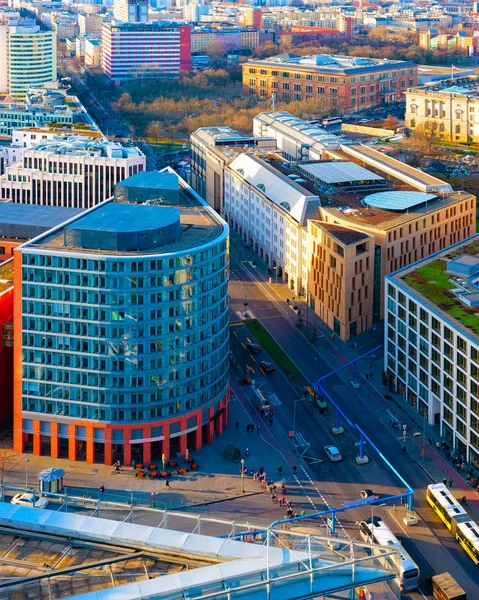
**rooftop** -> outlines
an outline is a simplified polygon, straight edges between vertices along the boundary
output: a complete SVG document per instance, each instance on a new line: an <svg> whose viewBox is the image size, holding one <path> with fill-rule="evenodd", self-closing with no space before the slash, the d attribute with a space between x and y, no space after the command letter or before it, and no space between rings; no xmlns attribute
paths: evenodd
<svg viewBox="0 0 479 600"><path fill-rule="evenodd" d="M61 141L48 141L40 143L33 147L28 149L27 152L44 152L50 154L78 156L91 156L100 157L123 158L142 155L141 151L137 148L133 147L125 147L105 139L93 139L90 137L82 135L72 135L66 134Z"/></svg>
<svg viewBox="0 0 479 600"><path fill-rule="evenodd" d="M95 254L131 256L182 252L212 242L227 231L226 224L175 172L168 168L159 173L146 172L131 177L117 185L115 189L116 201L108 200L85 212L67 225L60 226L31 242L27 243L28 247ZM137 183L143 183L151 174L152 180L151 190ZM171 187L170 175L176 179L176 190ZM167 188L162 190L162 181L166 182ZM178 232L178 213L179 215L179 235Z"/></svg>
<svg viewBox="0 0 479 600"><path fill-rule="evenodd" d="M458 328L467 333L479 336L479 235L475 235L467 241L455 245L440 253L395 273L391 278L404 284L407 289L422 296L426 303L443 314L445 318L456 324Z"/></svg>
<svg viewBox="0 0 479 600"><path fill-rule="evenodd" d="M423 86L412 87L407 89L407 93L413 94L424 95L430 94L433 95L438 93L450 96L466 96L470 98L475 98L479 97L479 76L467 76L458 78L450 79L439 82L435 82L429 83Z"/></svg>
<svg viewBox="0 0 479 600"><path fill-rule="evenodd" d="M363 232L339 226L324 222L316 221L312 221L317 227L322 229L335 238L341 243L345 245L349 245L358 243L371 237L371 236Z"/></svg>
<svg viewBox="0 0 479 600"><path fill-rule="evenodd" d="M347 184L352 185L356 183L363 185L367 183L380 182L384 182L384 178L361 166L353 162L347 161L325 161L321 162L309 163L300 166L299 168L307 173L314 178L325 184Z"/></svg>
<svg viewBox="0 0 479 600"><path fill-rule="evenodd" d="M368 72L372 70L384 70L396 67L416 67L415 63L401 60L377 59L336 55L311 55L303 56L285 53L262 60L251 59L245 64L273 65L289 66L292 68L298 68L315 71L348 74L352 74L362 72Z"/></svg>
<svg viewBox="0 0 479 600"><path fill-rule="evenodd" d="M8 202L0 202L0 238L7 238L11 239L15 238L24 240L32 238L80 214L83 210L81 209L36 205L32 205Z"/></svg>

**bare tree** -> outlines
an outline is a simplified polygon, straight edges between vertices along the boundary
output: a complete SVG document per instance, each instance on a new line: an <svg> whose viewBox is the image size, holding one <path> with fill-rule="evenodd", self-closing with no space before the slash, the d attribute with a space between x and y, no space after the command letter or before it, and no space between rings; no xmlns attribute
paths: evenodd
<svg viewBox="0 0 479 600"><path fill-rule="evenodd" d="M386 118L383 122L382 126L387 129L394 130L394 131L399 127L399 123L397 119L392 115L388 114Z"/></svg>
<svg viewBox="0 0 479 600"><path fill-rule="evenodd" d="M411 135L411 139L413 144L420 148L422 148L429 153L432 151L434 144L438 139L439 124L436 121L428 120L423 123L415 127Z"/></svg>
<svg viewBox="0 0 479 600"><path fill-rule="evenodd" d="M147 136L151 138L155 138L155 143L157 146L158 142L158 138L162 135L164 129L160 121L153 121L148 124L148 125L146 129Z"/></svg>

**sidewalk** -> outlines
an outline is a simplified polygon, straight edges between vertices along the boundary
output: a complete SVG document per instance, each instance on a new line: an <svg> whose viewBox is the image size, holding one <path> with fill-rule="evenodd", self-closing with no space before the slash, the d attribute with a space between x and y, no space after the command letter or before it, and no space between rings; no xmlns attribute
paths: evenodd
<svg viewBox="0 0 479 600"><path fill-rule="evenodd" d="M253 481L251 476L244 477L244 495L241 491L240 459L232 460L223 457L224 449L230 444L239 448L247 469L253 468L257 471L261 465L272 479L278 480L278 465L283 467L283 478L289 479L294 458L289 444L275 439L247 399L241 386L234 379L231 385L236 394L231 398L230 421L223 434L213 443L191 453L200 466L199 470L180 476L176 474L177 468L171 469L170 490L166 489L163 479L136 478L137 471L129 466L123 466L119 474L115 473L112 467L101 464L91 464L31 455L10 453L6 459L3 480L5 485L24 487L27 478L29 488L38 489L39 485L37 475L41 470L54 466L65 470L64 482L68 496L82 496L87 493L93 499L100 498L105 501L130 503L133 495L134 505L153 506L165 509L175 509L226 500L251 494L265 494L265 506L270 504L268 489ZM250 423L261 426L259 433L247 433L245 426ZM245 448L249 448L249 458L245 457ZM100 485L105 485L105 493L100 492ZM6 491L7 496L14 495L14 491ZM246 406L244 409L238 395ZM238 430L234 425L239 420ZM180 458L179 467L183 466Z"/></svg>
<svg viewBox="0 0 479 600"><path fill-rule="evenodd" d="M423 470L429 479L428 483L441 482L444 477L453 480L453 490L457 497L467 496L469 504L468 512L472 515L476 513L479 521L479 495L467 482L466 478L471 465L467 465L465 471L459 473L446 458L442 450L437 451L435 445L436 441L441 442L439 426L425 425L424 419L398 394L391 392L382 382L382 369L383 351L381 354L362 363L359 368L362 387L374 394L381 405L398 415L400 422L399 436L403 423L408 425L408 452ZM297 328L307 341L319 350L324 359L331 367L331 371L363 355L372 349L384 343L383 323L378 323L377 328L374 332L370 330L354 338L354 344L332 337L332 332L320 318L307 305L305 297L298 298L281 280L276 281L274 276L269 273L266 265L254 252L243 247L233 248L242 260L257 262L253 276L267 286L287 306L286 300L290 299L290 306L297 306L301 311L302 328ZM298 325L299 318L291 308L290 319ZM426 439L424 443L424 457L420 455L423 448L423 435ZM368 372L373 374L371 378L366 379L364 375ZM420 432L422 436L412 437L413 432ZM428 442L429 436L433 439L433 447ZM388 401L384 396L389 396L393 399ZM479 476L478 472L474 469L474 476Z"/></svg>

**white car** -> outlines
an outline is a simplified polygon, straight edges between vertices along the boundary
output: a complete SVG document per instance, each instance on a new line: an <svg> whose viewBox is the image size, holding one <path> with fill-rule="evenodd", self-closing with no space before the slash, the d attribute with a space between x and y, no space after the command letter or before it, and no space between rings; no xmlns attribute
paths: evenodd
<svg viewBox="0 0 479 600"><path fill-rule="evenodd" d="M30 507L40 508L45 509L48 505L48 501L46 498L30 493L21 493L14 496L11 501L11 504Z"/></svg>
<svg viewBox="0 0 479 600"><path fill-rule="evenodd" d="M343 457L341 453L337 447L332 445L324 446L324 450L329 459L333 462L341 461Z"/></svg>

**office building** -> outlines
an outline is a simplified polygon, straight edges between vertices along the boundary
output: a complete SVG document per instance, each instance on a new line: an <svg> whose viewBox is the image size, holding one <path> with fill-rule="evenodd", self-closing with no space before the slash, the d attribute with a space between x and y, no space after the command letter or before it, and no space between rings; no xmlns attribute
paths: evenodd
<svg viewBox="0 0 479 600"><path fill-rule="evenodd" d="M228 272L228 225L183 181L170 169L159 173L139 173L115 187L115 197L15 249L14 255L14 302L23 303L23 309L14 313L15 372L14 393L14 451L93 462L132 464L131 460L148 463L197 450L221 434L229 416L228 355L229 325Z"/></svg>
<svg viewBox="0 0 479 600"><path fill-rule="evenodd" d="M334 55L321 55L299 56L292 54L285 54L262 60L251 59L242 65L243 81L243 93L269 99L276 92L278 100L287 102L292 101L315 100L325 107L344 111L363 109L383 103L388 103L400 100L406 88L417 84L417 65L408 61L364 58Z"/></svg>
<svg viewBox="0 0 479 600"><path fill-rule="evenodd" d="M114 20L126 23L139 23L146 24L148 21L148 12L149 4L148 0L114 0L113 9Z"/></svg>
<svg viewBox="0 0 479 600"><path fill-rule="evenodd" d="M479 320L477 313L479 294L478 282L479 264L479 236L474 236L422 261L388 276L386 280L387 308L385 331L385 369L391 389L398 392L408 404L415 408L428 424L440 426L441 436L463 459L479 468Z"/></svg>
<svg viewBox="0 0 479 600"><path fill-rule="evenodd" d="M308 279L307 256L307 219L318 216L320 203L317 193L305 178L288 178L287 163L278 156L270 155L261 157L248 153L239 153L225 169L223 213L228 223L240 234L242 238L277 275L287 282L290 289L299 293L306 293Z"/></svg>
<svg viewBox="0 0 479 600"><path fill-rule="evenodd" d="M142 152L136 148L127 148L100 138L70 135L66 135L61 141L46 141L24 150L21 161L7 167L5 174L0 177L0 199L19 203L78 208L89 208L111 197L115 184L145 169L146 159Z"/></svg>
<svg viewBox="0 0 479 600"><path fill-rule="evenodd" d="M135 24L116 22L103 24L102 33L102 44L101 67L111 80L116 83L137 78L178 78L181 72L191 71L191 31L189 26L180 26L156 22L144 24Z"/></svg>
<svg viewBox="0 0 479 600"><path fill-rule="evenodd" d="M24 99L28 90L48 82L56 81L57 77L56 50L56 33L52 31L42 31L39 26L19 21L17 25L4 22L0 23L0 55L2 59L0 63L0 92L6 92L15 99Z"/></svg>
<svg viewBox="0 0 479 600"><path fill-rule="evenodd" d="M246 151L254 153L276 152L276 142L269 138L262 139L249 135L245 135L227 126L215 127L200 128L190 135L190 144L192 156L190 177L191 185L208 204L221 214L223 210L224 171L226 166L238 154Z"/></svg>
<svg viewBox="0 0 479 600"><path fill-rule="evenodd" d="M338 150L344 141L342 137L327 131L318 125L307 122L284 111L278 112L264 112L256 116L253 121L253 132L255 136L272 138L276 140L279 149L285 158L293 161L318 160L324 157L326 150Z"/></svg>
<svg viewBox="0 0 479 600"><path fill-rule="evenodd" d="M27 90L24 101L15 100L8 97L0 101L0 136L12 136L14 130L27 127L41 128L47 124L55 123L73 126L77 124L88 125L89 131L99 131L97 126L82 105L77 97L68 93L68 89L53 84L50 88L40 87Z"/></svg>
<svg viewBox="0 0 479 600"><path fill-rule="evenodd" d="M84 38L85 44L85 65L90 66L95 68L101 66L101 38L96 38L89 36Z"/></svg>
<svg viewBox="0 0 479 600"><path fill-rule="evenodd" d="M438 84L412 88L407 89L405 93L406 103L405 124L408 129L412 130L433 129L434 136L440 139L461 143L477 143L479 139L479 77L474 76L457 79L453 81L445 81Z"/></svg>
<svg viewBox="0 0 479 600"><path fill-rule="evenodd" d="M326 150L321 161L291 162L274 154L242 152L224 167L224 196L222 213L231 226L271 269L296 292L308 295L308 304L331 328L339 338L346 340L371 328L384 314L383 286L386 275L470 236L475 230L476 198L470 194L454 191L450 185L367 146L344 144L337 150Z"/></svg>
<svg viewBox="0 0 479 600"><path fill-rule="evenodd" d="M78 13L78 20L79 32L81 36L92 34L101 34L104 16L100 14L88 13Z"/></svg>

